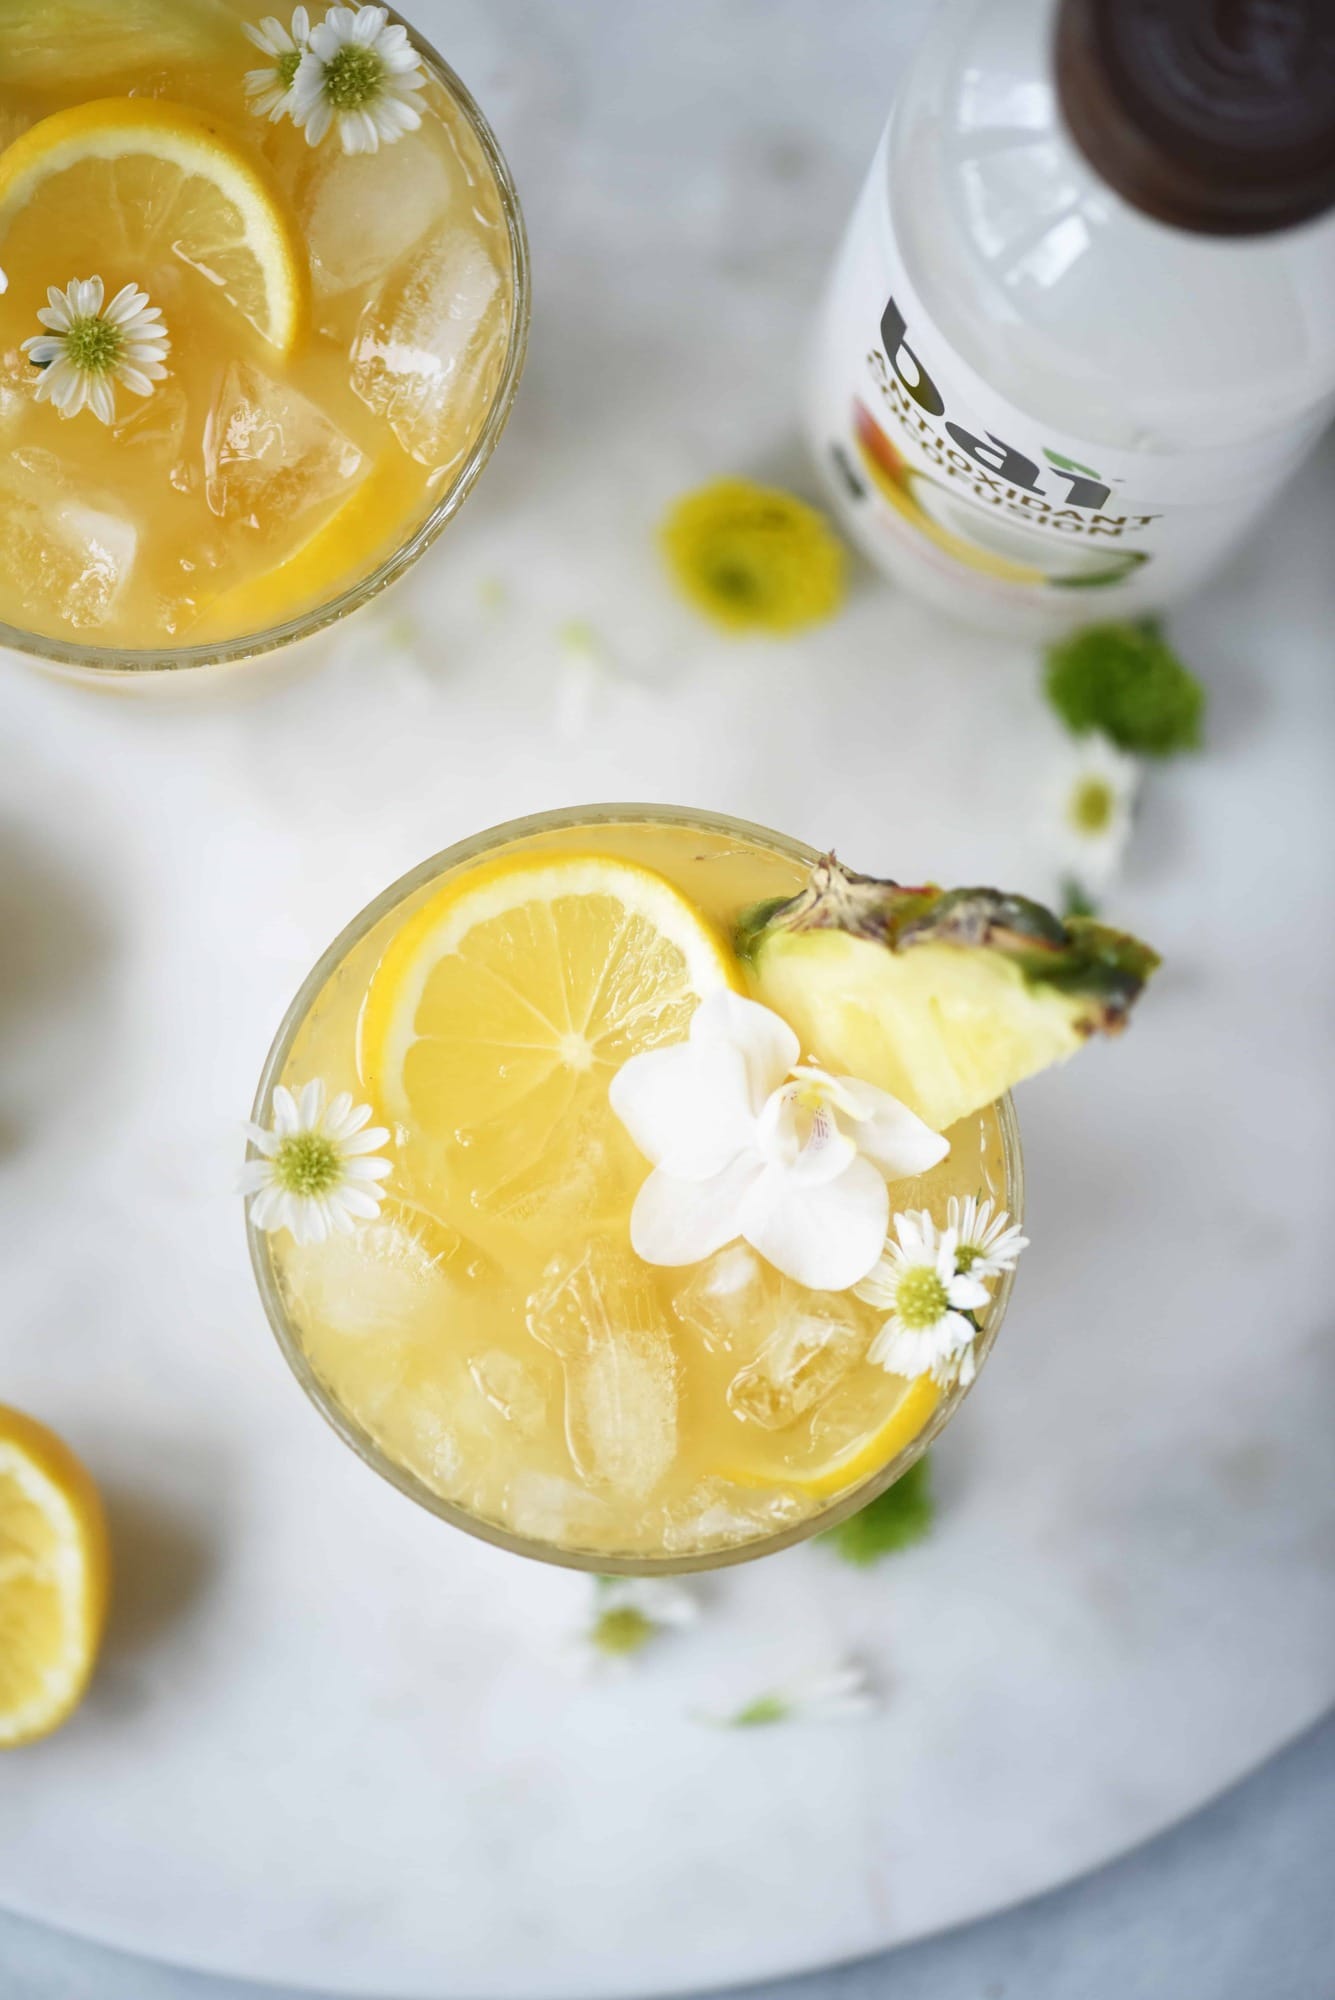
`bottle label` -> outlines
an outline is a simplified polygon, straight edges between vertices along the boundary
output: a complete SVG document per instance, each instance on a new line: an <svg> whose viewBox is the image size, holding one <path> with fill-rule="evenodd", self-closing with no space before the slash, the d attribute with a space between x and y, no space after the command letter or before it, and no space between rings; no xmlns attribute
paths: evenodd
<svg viewBox="0 0 1335 2000"><path fill-rule="evenodd" d="M934 324L906 270L890 225L883 143L852 221L824 307L815 381L815 438L845 515L872 556L894 570L908 553L983 596L1049 604L1065 599L1090 620L1156 604L1188 587L1212 566L1295 464L1319 427L1319 417L1243 445L1164 455L1118 450L1055 430L1005 399L956 352Z"/></svg>

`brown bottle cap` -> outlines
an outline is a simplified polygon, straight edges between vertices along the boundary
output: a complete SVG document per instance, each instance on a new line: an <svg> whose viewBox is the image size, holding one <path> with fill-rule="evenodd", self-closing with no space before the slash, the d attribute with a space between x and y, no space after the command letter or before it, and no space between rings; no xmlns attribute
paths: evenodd
<svg viewBox="0 0 1335 2000"><path fill-rule="evenodd" d="M1164 223L1213 234L1258 234L1296 225L1335 205L1335 0L1061 0L1057 22L1056 67L1059 101L1073 137L1100 176L1125 200Z"/></svg>

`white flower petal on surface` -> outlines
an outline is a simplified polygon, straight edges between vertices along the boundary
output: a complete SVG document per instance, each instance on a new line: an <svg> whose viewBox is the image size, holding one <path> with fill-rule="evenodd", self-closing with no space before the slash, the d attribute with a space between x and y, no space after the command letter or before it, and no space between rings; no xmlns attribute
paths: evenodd
<svg viewBox="0 0 1335 2000"><path fill-rule="evenodd" d="M741 1203L740 1232L759 1254L798 1284L817 1290L839 1291L850 1288L874 1266L884 1241L889 1212L889 1194L884 1180L871 1162L856 1156L836 1178L821 1182L800 1182L780 1168L767 1167Z"/></svg>
<svg viewBox="0 0 1335 2000"><path fill-rule="evenodd" d="M731 1728L746 1728L798 1721L826 1722L867 1716L882 1705L867 1670L860 1662L850 1661L795 1679L786 1685L763 1692L729 1714L714 1719Z"/></svg>
<svg viewBox="0 0 1335 2000"><path fill-rule="evenodd" d="M746 1063L742 1051L726 1041L688 1043L645 1052L626 1061L611 1080L609 1103L646 1159L672 1176L691 1181L709 1179L731 1163L748 1145L754 1122L748 1104Z"/></svg>
<svg viewBox="0 0 1335 2000"><path fill-rule="evenodd" d="M1046 813L1048 836L1060 866L1084 889L1104 889L1118 872L1131 831L1140 775L1139 765L1100 734L1094 733L1075 739L1049 791Z"/></svg>
<svg viewBox="0 0 1335 2000"><path fill-rule="evenodd" d="M656 1167L641 1186L632 1209L630 1231L632 1248L644 1261L668 1268L702 1261L734 1240L741 1232L742 1203L765 1169L758 1157L743 1154L711 1179L691 1181L674 1178Z"/></svg>

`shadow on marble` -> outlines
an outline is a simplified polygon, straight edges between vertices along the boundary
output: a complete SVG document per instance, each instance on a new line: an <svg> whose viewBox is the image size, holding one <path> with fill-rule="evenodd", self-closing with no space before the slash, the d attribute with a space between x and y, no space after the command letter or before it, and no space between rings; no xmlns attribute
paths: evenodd
<svg viewBox="0 0 1335 2000"><path fill-rule="evenodd" d="M38 848L25 828L11 819L0 820L0 1101L0 1158L23 1142L48 1080L59 1078L62 1096L75 1096L103 1064L106 1037L90 1031L99 1012L105 1027L105 981L114 956L114 939L105 915L82 886L54 857Z"/></svg>
<svg viewBox="0 0 1335 2000"><path fill-rule="evenodd" d="M112 1549L114 1584L105 1644L105 1665L112 1670L119 1661L150 1647L198 1602L216 1565L216 1548L193 1526L167 1512L160 1498L112 1484L104 1492Z"/></svg>

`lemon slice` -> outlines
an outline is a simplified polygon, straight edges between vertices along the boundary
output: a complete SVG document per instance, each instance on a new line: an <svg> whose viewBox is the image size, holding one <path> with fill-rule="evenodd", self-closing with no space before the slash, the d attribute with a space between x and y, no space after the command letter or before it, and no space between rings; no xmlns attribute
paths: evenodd
<svg viewBox="0 0 1335 2000"><path fill-rule="evenodd" d="M191 643L255 632L288 621L312 606L326 605L371 572L403 507L402 471L392 463L374 468L344 503L288 556L272 568L229 587L205 605L189 636Z"/></svg>
<svg viewBox="0 0 1335 2000"><path fill-rule="evenodd" d="M813 1469L797 1476L789 1475L789 1483L818 1496L827 1498L864 1482L885 1466L918 1436L938 1406L941 1390L927 1375L905 1384L904 1392L885 1421L868 1437L852 1444Z"/></svg>
<svg viewBox="0 0 1335 2000"><path fill-rule="evenodd" d="M720 1475L737 1484L766 1487L779 1483L821 1498L832 1497L866 1481L891 1461L919 1435L938 1406L941 1390L927 1375L905 1384L889 1415L868 1435L861 1435L809 1469L798 1471L783 1463L732 1465L720 1469ZM845 1399L850 1401L854 1385L848 1384ZM867 1392L868 1405L876 1391Z"/></svg>
<svg viewBox="0 0 1335 2000"><path fill-rule="evenodd" d="M682 1039L703 995L739 982L732 955L706 918L665 879L635 864L606 856L551 854L504 857L445 884L397 933L372 980L360 1026L360 1058L366 1087L387 1116L431 1140L461 1139L475 1194L525 1174L532 1198L576 1172L607 1178L624 1136L606 1102L608 1082L621 1063L640 1050Z"/></svg>
<svg viewBox="0 0 1335 2000"><path fill-rule="evenodd" d="M123 98L83 103L34 124L0 155L0 256L12 289L42 293L51 281L102 274L111 293L131 278L153 292L154 276L175 260L197 272L283 354L295 345L305 313L304 259L278 194L222 128L190 108L158 100Z"/></svg>
<svg viewBox="0 0 1335 2000"><path fill-rule="evenodd" d="M52 1432L17 1412L0 1405L0 1747L13 1747L49 1733L62 1723L82 1699L92 1672L104 1620L110 1565L105 1520L96 1487L85 1468Z"/></svg>

